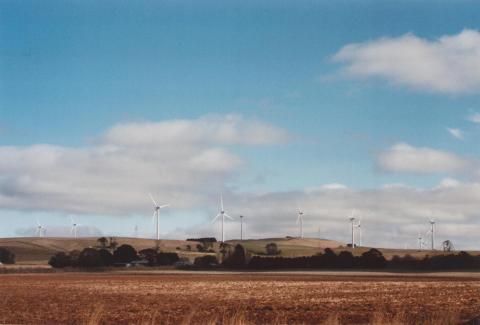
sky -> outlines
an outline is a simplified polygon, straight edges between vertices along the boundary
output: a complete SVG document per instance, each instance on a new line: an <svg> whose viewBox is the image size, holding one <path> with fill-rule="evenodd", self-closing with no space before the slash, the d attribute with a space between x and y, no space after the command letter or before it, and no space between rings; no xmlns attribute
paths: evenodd
<svg viewBox="0 0 480 325"><path fill-rule="evenodd" d="M38 221L50 236L69 236L73 217L82 236L114 235L152 237L155 231L152 221L153 208L149 193L160 203L172 204L161 211L160 232L163 239L220 235L219 223L210 223L219 210L219 196L223 194L226 210L235 220L226 222L226 239L239 238L239 215L245 215L245 235L250 238L298 236L297 213L300 208L305 214L305 235L348 242L350 235L348 217L353 213L362 223L363 245L417 248L419 234L428 246L429 219L436 220L437 248L448 238L460 249L480 249L480 146L480 4L472 1L209 1L17 1L0 1L0 237L34 236Z"/></svg>

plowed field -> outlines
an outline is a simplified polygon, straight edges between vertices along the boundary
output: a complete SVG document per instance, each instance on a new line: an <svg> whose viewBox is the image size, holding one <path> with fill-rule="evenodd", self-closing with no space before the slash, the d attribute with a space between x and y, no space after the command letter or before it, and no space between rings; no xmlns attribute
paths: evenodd
<svg viewBox="0 0 480 325"><path fill-rule="evenodd" d="M18 324L139 324L224 323L238 316L250 322L260 324L271 323L320 324L330 315L338 315L342 324L359 324L369 322L375 312L386 315L405 314L411 319L423 319L444 313L456 314L466 321L480 314L480 282L478 278L458 277L414 277L408 278L390 277L313 275L307 274L169 274L147 275L62 273L54 274L0 275L0 323Z"/></svg>

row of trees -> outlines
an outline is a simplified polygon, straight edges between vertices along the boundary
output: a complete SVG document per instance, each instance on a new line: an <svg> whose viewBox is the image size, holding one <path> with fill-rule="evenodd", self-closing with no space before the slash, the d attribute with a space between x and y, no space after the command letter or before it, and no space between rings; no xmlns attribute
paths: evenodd
<svg viewBox="0 0 480 325"><path fill-rule="evenodd" d="M8 249L1 247L0 248L0 263L5 264L14 264L15 262L15 254L8 250Z"/></svg>
<svg viewBox="0 0 480 325"><path fill-rule="evenodd" d="M353 256L350 251L342 251L337 255L333 250L326 248L323 254L319 254L312 256L287 258L289 257L266 257L256 256L252 257L246 267L256 269L300 268L337 269L386 269L409 270L476 270L480 269L480 256L473 256L465 252L461 252L457 254L452 254L432 256L428 256L421 258L417 258L407 255L403 257L395 256L390 260L386 260L382 253L376 249L371 249L360 256Z"/></svg>
<svg viewBox="0 0 480 325"><path fill-rule="evenodd" d="M68 253L62 252L57 253L50 259L49 263L53 268L76 267L88 268L91 267L105 267L117 265L124 265L141 261L144 264L149 266L168 265L172 265L180 260L176 253L168 253L158 252L154 249L145 249L138 252L130 245L121 245L113 251L113 255L107 248L86 248L81 251L75 250Z"/></svg>

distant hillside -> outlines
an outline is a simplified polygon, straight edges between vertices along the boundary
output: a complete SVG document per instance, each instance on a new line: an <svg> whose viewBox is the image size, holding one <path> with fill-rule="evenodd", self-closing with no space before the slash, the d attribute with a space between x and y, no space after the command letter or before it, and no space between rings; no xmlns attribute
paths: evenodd
<svg viewBox="0 0 480 325"><path fill-rule="evenodd" d="M51 238L25 237L23 238L4 238L0 239L0 247L4 247L12 251L16 256L17 263L28 264L45 264L54 253L61 251L67 252L74 250L81 250L88 247L97 247L97 237L77 238ZM115 237L115 238L119 245L126 244L132 245L138 250L155 247L157 240L137 238ZM160 248L165 251L177 251L177 247L182 251L187 252L187 245L190 245L194 252L197 242L177 240L160 240Z"/></svg>
<svg viewBox="0 0 480 325"><path fill-rule="evenodd" d="M227 243L234 245L240 243L249 251L256 254L265 254L265 246L270 243L275 243L281 251L281 256L308 256L323 252L325 248L331 248L333 249L344 245L343 243L331 240L312 238L302 238L304 239L289 237L287 238L271 238L261 239L235 240L227 241Z"/></svg>
<svg viewBox="0 0 480 325"><path fill-rule="evenodd" d="M47 264L48 260L57 252L62 251L66 252L74 250L81 250L88 247L97 247L97 237L72 239L74 238L49 238L27 237L25 238L0 238L0 247L4 247L12 251L16 256L17 264ZM343 243L331 240L312 238L289 238L275 238L239 240L231 240L226 242L231 245L242 244L246 250L254 254L265 254L265 246L270 243L276 243L281 252L281 256L291 257L298 256L310 256L319 253L323 253L325 248L330 248L338 254L341 250L352 250ZM193 260L197 256L207 254L204 252L198 252L197 249L199 242L179 240L160 240L160 246L161 250L169 252L177 252L182 256ZM443 251L392 249L378 248L388 260L395 255L402 256L408 254L418 258L422 258L426 255L431 255L443 254ZM156 240L151 239L120 237L114 237L119 245L128 244L139 250L147 248L152 248L156 246ZM360 255L370 249L370 247L358 247L353 251L354 255ZM217 252L219 251L219 243L214 243L210 248ZM477 256L480 252L468 252Z"/></svg>

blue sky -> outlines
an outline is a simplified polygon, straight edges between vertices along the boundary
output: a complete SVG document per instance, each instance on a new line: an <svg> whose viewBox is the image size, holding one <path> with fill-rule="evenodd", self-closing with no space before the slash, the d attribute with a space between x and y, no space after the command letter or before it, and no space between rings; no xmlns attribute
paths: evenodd
<svg viewBox="0 0 480 325"><path fill-rule="evenodd" d="M472 1L334 1L291 1L212 1L200 4L187 1L98 2L94 1L1 1L0 11L0 145L4 147L27 148L38 144L49 144L67 148L82 148L94 146L108 129L120 124L202 119L206 116L234 115L268 124L291 134L291 140L265 146L229 145L228 151L245 161L244 165L222 179L218 192L228 191L233 202L241 202L242 195L272 194L318 187L336 182L359 191L380 189L386 184L399 183L415 188L434 188L447 176L472 185L477 180L466 171L452 173L450 168L437 172L405 172L405 168L379 166L378 156L396 144L405 143L415 148L429 148L474 161L480 154L477 144L480 126L467 119L479 110L479 88L467 85L468 91L439 91L435 84L419 87L411 83L410 75L399 81L389 71L364 73L360 78L342 72L352 61L334 60L335 55L348 44L376 42L384 38L398 40L407 33L427 42L434 42L444 35L457 36L465 29L475 31L479 29L478 4ZM72 213L103 232L116 214L93 209L81 213L67 205L58 211L53 204L26 206L6 202L2 204L5 217L0 218L0 236L18 235L18 229L27 227L37 215L49 223L60 223ZM165 221L165 227L172 236L177 228L187 227L190 218L200 224L216 209L200 207L213 203L213 188L209 198L193 207L169 211L176 219ZM148 233L147 211L128 212L114 232L127 233L134 223L144 223ZM455 128L463 133L463 140L452 137L445 128ZM475 217L464 211L466 225ZM332 236L342 240L345 234L335 231ZM28 172L15 170L17 178ZM260 224L254 235L262 235ZM278 233L289 233L290 225ZM35 195L45 198L40 190Z"/></svg>

